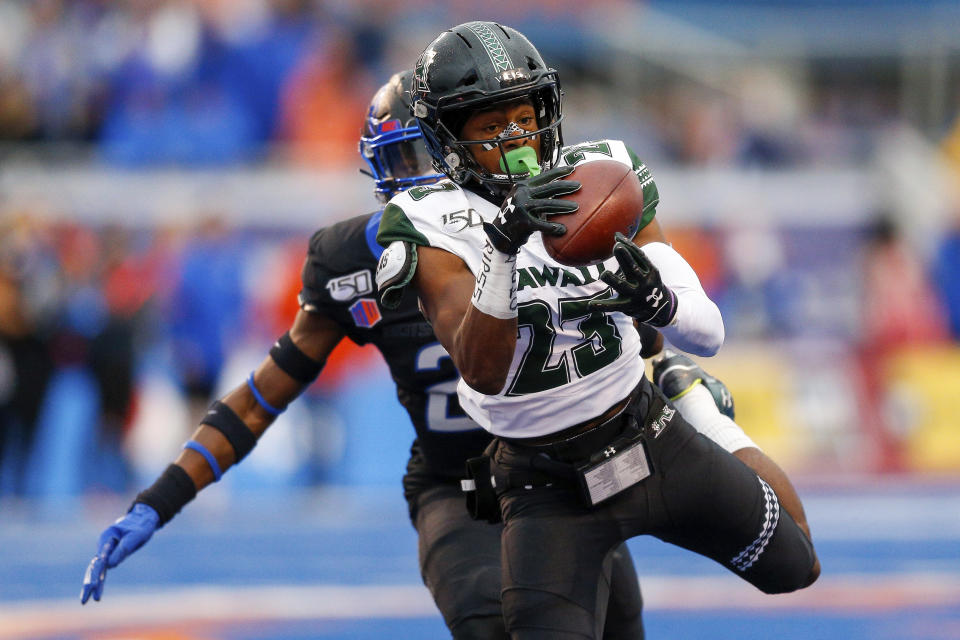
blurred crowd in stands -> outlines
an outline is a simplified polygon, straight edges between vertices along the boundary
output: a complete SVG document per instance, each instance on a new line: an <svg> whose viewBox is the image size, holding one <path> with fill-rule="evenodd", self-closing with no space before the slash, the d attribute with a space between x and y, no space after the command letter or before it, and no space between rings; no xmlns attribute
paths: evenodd
<svg viewBox="0 0 960 640"><path fill-rule="evenodd" d="M311 2L306 0L144 0L130 3L101 0L2 0L0 14L0 150L70 146L89 151L87 160L123 168L285 163L339 169L360 165L356 147L361 117L375 87L396 69L411 66L421 46L435 34L435 24L455 24L473 16L474 3ZM63 480L72 490L127 490L132 478L120 446L137 410L139 375L159 362L191 401L191 424L213 395L232 346L252 342L266 349L292 318L308 231L253 231L231 227L228 214L199 213L192 228L97 226L50 220L4 202L0 195L0 496L43 494L53 445L43 425L57 423L58 395L92 390L91 431L73 441L91 470ZM929 256L921 256L902 238L903 212L878 212L871 227L837 225L827 245L819 228L670 228L671 236L724 311L729 340L827 338L845 341L861 356L867 393L878 393L869 373L881 355L902 345L960 342L960 203L954 226L945 229ZM627 139L650 164L773 167L865 162L870 156L875 131L898 124L898 106L888 86L858 87L845 72L807 93L766 68L744 68L734 92L680 81L620 86L615 70L590 68L583 59L603 55L602 45L586 40L579 19L591 3L557 2L532 6L496 0L485 5L532 37L548 59L564 71L568 140L615 136ZM944 123L944 152L960 178L960 128ZM41 445L47 452L44 463L34 453Z"/></svg>
<svg viewBox="0 0 960 640"><path fill-rule="evenodd" d="M101 159L126 167L162 164L218 165L252 162L281 155L323 166L355 165L356 121L375 87L396 70L411 67L423 45L443 27L477 17L475 2L418 2L283 0L142 0L123 2L100 0L6 0L0 4L0 141L93 142ZM665 73L663 66L619 54L586 16L638 4L630 1L522 3L488 0L482 9L530 35L550 63L561 69L567 92L567 112L591 116L567 121L569 139L609 138L612 130L644 151L644 158L699 164L779 165L812 162L860 161L869 157L876 131L897 122L900 107L895 79L862 65L812 65L803 72L748 60L728 67L710 83L694 82L684 73Z"/></svg>
<svg viewBox="0 0 960 640"><path fill-rule="evenodd" d="M0 134L6 140L93 141L106 161L124 165L184 163L200 165L245 162L262 158L270 141L293 141L309 158L340 164L355 146L356 119L374 86L370 69L378 69L378 42L357 24L352 31L340 24L340 19L316 3L294 0L263 2L197 2L163 1L125 2L40 0L36 2L4 2L0 8Z"/></svg>
<svg viewBox="0 0 960 640"><path fill-rule="evenodd" d="M135 230L46 223L24 215L4 219L0 233L0 495L98 489L122 491L132 479L122 447L138 410L138 388L148 373L160 371L182 394L187 424L179 424L173 409L151 406L152 420L184 437L212 399L243 378L236 371L225 373L226 362L240 349L252 349L259 358L288 326L295 312L300 270L307 240L306 234L230 229L213 217L191 228ZM878 412L884 396L883 362L904 347L948 345L960 341L960 313L956 292L960 261L960 234L949 236L929 270L899 237L887 219L870 229L834 230L829 247L824 249L820 229L750 230L671 227L670 237L698 271L707 290L723 309L729 344L842 344L863 380L865 394L876 396ZM56 487L49 486L50 448L68 447L70 441L57 443L63 425L87 425L86 436L76 440L83 465ZM362 376L371 359L354 348L337 357L315 391L322 395L352 371ZM83 389L93 397L87 414L62 415ZM877 429L880 441L888 431Z"/></svg>

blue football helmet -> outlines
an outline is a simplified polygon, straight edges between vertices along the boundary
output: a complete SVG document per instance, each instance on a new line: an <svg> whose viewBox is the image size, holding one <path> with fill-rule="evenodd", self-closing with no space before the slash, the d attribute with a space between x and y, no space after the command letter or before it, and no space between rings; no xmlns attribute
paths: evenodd
<svg viewBox="0 0 960 640"><path fill-rule="evenodd" d="M407 70L393 75L388 82L378 90L371 103L364 125L359 147L361 155L369 167L371 176L375 179L375 192L380 202L385 202L398 193L414 186L433 183L445 177L433 168L431 158L424 145L421 131L411 112L409 90L414 70Z"/></svg>

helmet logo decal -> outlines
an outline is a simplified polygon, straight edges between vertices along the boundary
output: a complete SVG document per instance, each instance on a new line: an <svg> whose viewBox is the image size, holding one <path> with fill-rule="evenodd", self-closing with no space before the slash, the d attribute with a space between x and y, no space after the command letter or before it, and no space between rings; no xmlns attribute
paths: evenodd
<svg viewBox="0 0 960 640"><path fill-rule="evenodd" d="M501 87L507 87L526 82L531 81L531 74L522 68L518 68L514 69L509 69L498 74Z"/></svg>
<svg viewBox="0 0 960 640"><path fill-rule="evenodd" d="M482 43L496 71L501 72L506 71L514 66L508 54L501 41L494 31L485 22L474 22L466 25L472 32L476 34Z"/></svg>
<svg viewBox="0 0 960 640"><path fill-rule="evenodd" d="M430 89L427 81L429 70L437 54L436 50L432 47L428 47L420 56L416 64L414 72L413 91L422 95L429 93Z"/></svg>
<svg viewBox="0 0 960 640"><path fill-rule="evenodd" d="M400 128L401 122L397 119L389 120L384 122L379 125L379 133L384 133L396 130Z"/></svg>

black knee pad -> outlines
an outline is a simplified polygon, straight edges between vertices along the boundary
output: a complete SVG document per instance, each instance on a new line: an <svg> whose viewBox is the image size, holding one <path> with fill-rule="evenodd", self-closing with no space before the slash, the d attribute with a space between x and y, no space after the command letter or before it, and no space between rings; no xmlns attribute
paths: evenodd
<svg viewBox="0 0 960 640"><path fill-rule="evenodd" d="M603 636L603 640L644 640L645 636L642 614L643 602L636 570L626 544L621 544L610 552L611 567L610 590Z"/></svg>
<svg viewBox="0 0 960 640"><path fill-rule="evenodd" d="M596 637L596 628L597 622L591 612L577 605L558 593L537 589L515 589L506 589L503 594L505 616L511 638L536 639L576 639L591 639Z"/></svg>
<svg viewBox="0 0 960 640"><path fill-rule="evenodd" d="M744 577L764 593L771 594L789 593L809 586L813 581L812 573L816 558L811 542L791 517L783 510L777 531L771 540L769 547L765 552L778 559L776 571L766 568L764 562L757 567L757 573L748 572Z"/></svg>
<svg viewBox="0 0 960 640"><path fill-rule="evenodd" d="M421 492L417 500L417 517L415 525L419 535L419 557L422 576L448 626L457 638L485 637L481 635L469 635L472 627L489 628L490 620L498 624L502 632L500 541L502 527L472 520L467 513L458 486L436 488ZM458 634L457 629L466 629Z"/></svg>

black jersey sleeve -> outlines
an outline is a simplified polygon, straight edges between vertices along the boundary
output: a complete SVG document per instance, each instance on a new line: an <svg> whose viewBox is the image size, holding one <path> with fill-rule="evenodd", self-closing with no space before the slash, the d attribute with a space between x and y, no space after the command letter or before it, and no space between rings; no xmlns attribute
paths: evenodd
<svg viewBox="0 0 960 640"><path fill-rule="evenodd" d="M310 238L307 254L301 273L302 288L298 297L301 308L307 311L330 313L343 306L346 301L375 291L373 276L376 265L376 257L370 251L365 240L365 228L371 214L360 216L319 229Z"/></svg>
<svg viewBox="0 0 960 640"><path fill-rule="evenodd" d="M323 311L333 303L324 285L332 275L328 267L324 252L328 228L323 228L316 231L310 239L306 258L303 266L301 275L302 287L298 297L299 304L305 311Z"/></svg>

